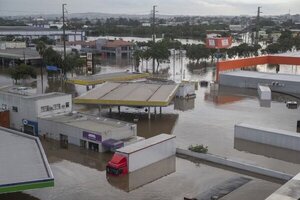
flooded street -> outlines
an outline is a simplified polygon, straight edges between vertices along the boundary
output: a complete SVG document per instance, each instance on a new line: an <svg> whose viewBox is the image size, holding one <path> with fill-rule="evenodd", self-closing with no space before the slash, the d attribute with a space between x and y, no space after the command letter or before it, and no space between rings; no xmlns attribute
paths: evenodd
<svg viewBox="0 0 300 200"><path fill-rule="evenodd" d="M248 183L251 187L244 186L244 190L249 192L253 189L252 184L259 182L261 186L267 186L267 189L263 192L262 197L266 197L275 190L280 187L280 184L266 181L214 167L180 158L171 158L162 162L159 162L153 166L140 172L135 172L126 177L107 177L105 169L106 162L111 158L112 154L101 154L89 151L76 146L69 145L69 149L61 149L57 141L41 139L43 145L55 178L55 186L52 188L46 188L38 190L27 191L24 193L20 193L4 195L0 195L0 198L5 200L22 199L34 200L38 199L45 200L58 200L63 199L68 200L95 199L114 199L118 200L129 199L135 200L146 199L167 200L172 199L177 200L181 200L186 196L195 196L201 193L209 190L213 186L221 183L228 179L240 177L247 177L252 180ZM152 172L156 168L159 172L166 171L166 176ZM145 179L147 184L143 185Z"/></svg>
<svg viewBox="0 0 300 200"><path fill-rule="evenodd" d="M242 122L274 128L296 131L297 120L299 120L299 109L291 110L286 108L285 101L294 99L294 97L274 93L270 108L261 107L258 99L256 90L221 87L218 92L211 91L209 87L200 87L196 92L196 99L188 100L175 99L173 104L163 109L162 115L157 114L149 120L144 109L122 107L120 116L115 108L110 116L107 109L103 109L101 115L130 122L137 123L137 135L147 138L163 133L176 135L177 146L186 149L189 145L202 144L209 147L207 152L231 158L255 165L296 175L300 168L299 159L281 159L288 152L270 149L270 153L276 151L276 155L264 154L260 147L241 141L234 141L234 125ZM27 199L32 200L39 199L43 200L78 199L137 199L171 199L178 200L187 195L195 196L222 182L227 179L241 175L237 173L199 163L195 163L181 158L176 158L175 171L157 180L138 187L130 185L141 185L131 181L136 179L128 177L121 181L121 186L111 179L107 180L105 166L113 154L107 153L96 153L70 145L68 149L62 149L56 141L41 139L43 145L55 177L55 187L8 195L0 195L0 199ZM170 63L164 63L162 68L169 68L169 78L177 82L183 79L199 81L204 80L210 81L215 79L215 68L206 68L196 75L187 69L188 59L177 56L175 59L170 58ZM279 184L250 177L252 181L241 188L243 192L238 195L238 191L232 194L232 198L222 198L226 199L241 199L240 194L246 194L245 199L259 189L257 185L268 188L255 199L263 199L278 188ZM69 93L75 97L86 92L86 86L77 86L63 83L59 80L48 78L44 74L44 91L49 92L57 91ZM98 67L99 74L117 71L132 70L131 64L125 62L120 66L117 62L112 64L106 63ZM98 115L98 109L92 106L74 105L74 109L87 114ZM8 85L13 82L5 72L0 73L0 86ZM282 67L281 73L300 74L300 67ZM28 84L36 88L38 93L42 92L40 76L37 76L37 83ZM266 66L258 66L256 70L272 72L276 70ZM141 63L141 71L145 70L147 65L151 69L151 61ZM136 188L128 192L131 187ZM251 151L253 147L257 151Z"/></svg>

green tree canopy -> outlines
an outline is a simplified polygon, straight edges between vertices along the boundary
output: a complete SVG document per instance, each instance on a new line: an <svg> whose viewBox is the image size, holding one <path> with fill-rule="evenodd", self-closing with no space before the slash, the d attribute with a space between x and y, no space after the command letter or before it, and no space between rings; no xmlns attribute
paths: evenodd
<svg viewBox="0 0 300 200"><path fill-rule="evenodd" d="M34 68L30 66L23 64L22 64L18 66L10 69L9 73L10 73L11 78L15 80L15 83L19 82L18 81L18 80L25 79L30 78L28 77L35 78L36 78L36 72Z"/></svg>

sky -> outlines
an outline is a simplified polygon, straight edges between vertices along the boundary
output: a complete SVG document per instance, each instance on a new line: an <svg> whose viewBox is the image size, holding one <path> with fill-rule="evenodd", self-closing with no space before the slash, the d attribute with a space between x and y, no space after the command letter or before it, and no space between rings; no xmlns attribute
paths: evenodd
<svg viewBox="0 0 300 200"><path fill-rule="evenodd" d="M102 13L133 14L149 14L153 5L157 5L158 14L187 15L198 15L202 16L209 15L256 15L258 5L262 7L262 15L273 15L288 14L289 12L292 14L300 14L300 0L0 0L0 16L47 14L57 14L61 13L61 3L67 3L66 7L69 13L101 12Z"/></svg>

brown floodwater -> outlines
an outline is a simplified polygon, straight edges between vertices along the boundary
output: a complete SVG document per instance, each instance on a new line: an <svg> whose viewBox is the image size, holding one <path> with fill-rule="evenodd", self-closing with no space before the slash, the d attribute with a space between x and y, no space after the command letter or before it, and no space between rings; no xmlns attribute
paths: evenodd
<svg viewBox="0 0 300 200"><path fill-rule="evenodd" d="M248 163L292 174L296 174L300 169L300 165L289 160L283 159L277 151L272 156L256 151L250 151L251 145L245 144L247 148L235 148L234 131L234 125L242 122L256 125L295 131L297 122L299 118L299 109L291 110L287 109L284 101L296 99L287 95L274 93L269 107L261 107L256 90L222 87L217 91L212 91L208 88L199 88L196 92L196 99L186 101L176 100L169 106L163 109L162 115L152 115L151 121L147 119L147 114L144 109L122 107L120 116L115 108L110 116L107 110L103 109L101 115L132 122L137 124L137 134L147 138L162 133L172 134L176 135L177 147L186 148L192 144L205 144L211 153L236 159ZM107 180L105 169L106 164L113 154L103 154L92 152L70 145L68 149L61 149L55 141L42 141L48 158L55 177L55 187L14 194L18 196L8 195L0 195L0 199L25 199L32 196L32 200L36 198L44 200L69 199L183 199L184 195L198 194L212 186L221 182L225 179L239 174L227 171L202 164L197 165L189 161L176 157L176 171L166 176L137 188L128 193ZM181 59L176 56L175 61L175 68L173 68L173 59L168 63L161 64L163 68L170 68L170 78L178 82L183 78L197 81L204 80L213 80L215 76L215 70L209 67L197 74L191 73L186 66L188 62L186 58ZM44 91L49 92L57 91L71 93L74 97L86 92L86 87L66 84L56 79L48 78L44 75ZM131 65L116 62L113 66L109 64L101 66L101 73L131 69ZM98 109L92 106L74 105L75 109L88 114L98 115ZM0 85L7 85L13 82L5 72L0 73ZM37 88L37 92L41 92L40 76L38 76L37 83L28 83L29 86ZM281 73L300 73L297 66L289 70L283 67ZM274 71L266 66L257 66L256 71ZM148 64L144 62L141 68L145 69Z"/></svg>

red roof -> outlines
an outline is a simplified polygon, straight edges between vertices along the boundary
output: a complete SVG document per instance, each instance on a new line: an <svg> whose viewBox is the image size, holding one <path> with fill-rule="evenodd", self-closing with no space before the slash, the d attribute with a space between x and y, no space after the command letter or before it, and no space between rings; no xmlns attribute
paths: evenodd
<svg viewBox="0 0 300 200"><path fill-rule="evenodd" d="M110 48L115 48L125 46L130 46L134 45L130 42L125 41L121 40L111 40L107 42L104 46Z"/></svg>

